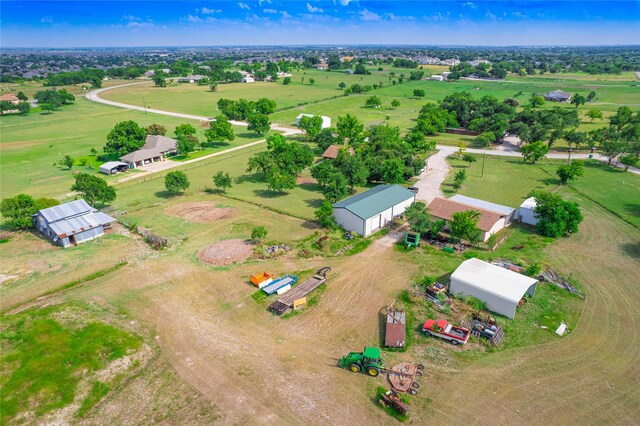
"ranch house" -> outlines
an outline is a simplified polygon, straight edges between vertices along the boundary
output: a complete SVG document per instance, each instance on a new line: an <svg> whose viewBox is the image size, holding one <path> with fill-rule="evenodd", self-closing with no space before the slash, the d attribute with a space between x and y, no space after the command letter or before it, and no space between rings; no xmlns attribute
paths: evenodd
<svg viewBox="0 0 640 426"><path fill-rule="evenodd" d="M142 148L138 150L125 155L120 158L121 162L128 164L132 168L137 168L160 161L164 161L165 157L176 153L177 145L177 141L174 139L159 135L148 135Z"/></svg>

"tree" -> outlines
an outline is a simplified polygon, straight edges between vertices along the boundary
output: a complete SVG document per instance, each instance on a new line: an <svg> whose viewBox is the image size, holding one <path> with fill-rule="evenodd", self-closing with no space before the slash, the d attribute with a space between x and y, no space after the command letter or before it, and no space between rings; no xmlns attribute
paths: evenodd
<svg viewBox="0 0 640 426"><path fill-rule="evenodd" d="M267 231L265 227L263 226L258 226L253 228L251 234L251 238L254 242L258 242L264 239L267 235Z"/></svg>
<svg viewBox="0 0 640 426"><path fill-rule="evenodd" d="M164 72L160 71L155 71L153 76L152 77L153 82L156 87L166 87L166 79L167 75Z"/></svg>
<svg viewBox="0 0 640 426"><path fill-rule="evenodd" d="M364 128L363 124L358 121L357 117L348 114L345 116L338 116L337 129L338 135L342 142L357 147L365 139L363 134Z"/></svg>
<svg viewBox="0 0 640 426"><path fill-rule="evenodd" d="M174 131L175 136L177 137L181 135L195 135L197 131L191 124L181 124L176 127Z"/></svg>
<svg viewBox="0 0 640 426"><path fill-rule="evenodd" d="M470 167L471 163L472 163L477 161L475 156L468 154L463 154L462 159L462 161L466 162L470 165L467 167Z"/></svg>
<svg viewBox="0 0 640 426"><path fill-rule="evenodd" d="M170 194L175 195L186 190L190 185L189 179L185 173L180 171L174 171L168 173L165 177L165 186L167 190Z"/></svg>
<svg viewBox="0 0 640 426"><path fill-rule="evenodd" d="M538 108L544 105L544 98L538 95L532 94L530 98L529 99L529 104L533 109Z"/></svg>
<svg viewBox="0 0 640 426"><path fill-rule="evenodd" d="M324 128L318 134L315 138L315 142L319 149L323 152L331 145L337 143L337 138L333 135L337 133L337 130L333 128Z"/></svg>
<svg viewBox="0 0 640 426"><path fill-rule="evenodd" d="M636 167L640 161L639 160L638 156L634 154L627 154L622 156L621 156L619 160L624 166L625 164L625 171L628 171L629 167Z"/></svg>
<svg viewBox="0 0 640 426"><path fill-rule="evenodd" d="M209 122L209 129L205 130L204 135L208 142L213 144L217 143L221 143L225 141L229 141L230 142L234 140L235 136L233 128L231 124L226 116L221 114L217 116L214 120Z"/></svg>
<svg viewBox="0 0 640 426"><path fill-rule="evenodd" d="M356 64L354 71L354 74L360 74L365 75L368 73L364 64L359 63L360 64Z"/></svg>
<svg viewBox="0 0 640 426"><path fill-rule="evenodd" d="M574 94L570 102L571 104L575 105L576 108L581 105L584 105L587 101L585 97L577 93L575 94Z"/></svg>
<svg viewBox="0 0 640 426"><path fill-rule="evenodd" d="M416 98L423 98L426 94L425 90L421 89L414 89L413 92L413 96Z"/></svg>
<svg viewBox="0 0 640 426"><path fill-rule="evenodd" d="M110 154L114 154L121 156L129 153L141 148L145 142L146 134L145 130L134 121L128 120L116 124L107 136L107 143L104 148L104 152Z"/></svg>
<svg viewBox="0 0 640 426"><path fill-rule="evenodd" d="M366 100L365 105L367 107L379 108L382 104L381 98L375 95L372 95Z"/></svg>
<svg viewBox="0 0 640 426"><path fill-rule="evenodd" d="M23 93L25 92L19 91L16 95L16 97L20 100L24 102L28 100L28 97Z"/></svg>
<svg viewBox="0 0 640 426"><path fill-rule="evenodd" d="M341 149L336 160L337 167L343 175L347 181L351 192L353 192L354 186L365 186L369 172L364 161L358 155L352 155L345 149Z"/></svg>
<svg viewBox="0 0 640 426"><path fill-rule="evenodd" d="M217 91L219 84L220 83L214 82L209 85L209 87L211 92L217 92Z"/></svg>
<svg viewBox="0 0 640 426"><path fill-rule="evenodd" d="M195 136L189 135L180 135L177 139L176 149L178 154L184 156L191 152L195 150L198 140Z"/></svg>
<svg viewBox="0 0 640 426"><path fill-rule="evenodd" d="M313 78L309 78L309 80L308 80L311 86L312 85L315 83L315 79Z"/></svg>
<svg viewBox="0 0 640 426"><path fill-rule="evenodd" d="M11 227L17 229L25 229L33 226L32 217L38 210L34 199L30 196L26 194L19 194L14 197L5 199L4 198L0 204L0 212Z"/></svg>
<svg viewBox="0 0 640 426"><path fill-rule="evenodd" d="M277 107L276 101L266 98L262 98L255 102L255 108L256 112L263 114L270 114L276 111Z"/></svg>
<svg viewBox="0 0 640 426"><path fill-rule="evenodd" d="M338 87L342 90L344 90L346 87L346 83L342 82L340 83L339 83Z"/></svg>
<svg viewBox="0 0 640 426"><path fill-rule="evenodd" d="M615 127L617 131L620 131L623 127L631 122L632 118L632 112L630 108L626 106L618 108L617 112L612 116L609 119L610 124Z"/></svg>
<svg viewBox="0 0 640 426"><path fill-rule="evenodd" d="M49 113L53 112L56 108L51 104L47 103L41 103L43 104L39 104L39 106L40 110L46 112L44 113Z"/></svg>
<svg viewBox="0 0 640 426"><path fill-rule="evenodd" d="M291 82L291 77L284 77L283 81L283 85L289 85Z"/></svg>
<svg viewBox="0 0 640 426"><path fill-rule="evenodd" d="M74 164L74 160L71 156L67 155L65 155L65 156L60 162L61 164L65 166L70 170L71 170Z"/></svg>
<svg viewBox="0 0 640 426"><path fill-rule="evenodd" d="M524 146L521 150L524 160L530 162L534 164L541 159L545 157L548 151L548 147L545 143L541 142L533 142Z"/></svg>
<svg viewBox="0 0 640 426"><path fill-rule="evenodd" d="M321 226L326 228L334 226L333 211L333 204L329 201L325 200L318 209L315 210L314 214L316 218Z"/></svg>
<svg viewBox="0 0 640 426"><path fill-rule="evenodd" d="M585 114L591 119L591 123L592 122L596 119L602 120L603 116L603 112L597 109L591 109Z"/></svg>
<svg viewBox="0 0 640 426"><path fill-rule="evenodd" d="M267 115L265 114L255 113L248 116L247 119L248 125L247 129L256 133L261 136L266 134L269 130L271 124Z"/></svg>
<svg viewBox="0 0 640 426"><path fill-rule="evenodd" d="M31 104L27 102L22 102L17 105L18 110L21 115L25 115L29 113L31 110Z"/></svg>
<svg viewBox="0 0 640 426"><path fill-rule="evenodd" d="M583 176L584 172L583 163L579 161L573 161L569 164L562 164L558 166L556 173L560 180L563 185L568 183L569 181L574 180L578 177Z"/></svg>
<svg viewBox="0 0 640 426"><path fill-rule="evenodd" d="M223 190L221 191L226 193L227 189L232 187L233 180L228 172L218 171L213 177L213 182L216 188Z"/></svg>
<svg viewBox="0 0 640 426"><path fill-rule="evenodd" d="M495 136L492 132L484 132L474 138L474 142L483 147L487 147L491 145L491 144L494 140Z"/></svg>
<svg viewBox="0 0 640 426"><path fill-rule="evenodd" d="M453 239L462 240L467 240L471 242L474 242L478 240L480 236L480 230L477 226L480 218L480 212L473 210L469 210L453 213L452 217L453 219L450 224L450 234Z"/></svg>
<svg viewBox="0 0 640 426"><path fill-rule="evenodd" d="M462 169L455 173L453 186L457 191L462 186L465 181L467 177L466 172L466 170Z"/></svg>
<svg viewBox="0 0 640 426"><path fill-rule="evenodd" d="M597 95L595 91L591 91L587 96L586 98L586 102L591 102Z"/></svg>
<svg viewBox="0 0 640 426"><path fill-rule="evenodd" d="M327 183L323 189L323 194L328 201L335 202L345 197L349 192L347 180L345 179L344 175L338 172L331 175Z"/></svg>
<svg viewBox="0 0 640 426"><path fill-rule="evenodd" d="M84 173L75 174L75 183L72 185L71 190L79 192L82 196L85 199L92 205L96 202L106 204L115 200L116 196L116 192L114 188L108 185L105 180L95 175Z"/></svg>
<svg viewBox="0 0 640 426"><path fill-rule="evenodd" d="M384 161L381 168L381 176L383 181L388 184L393 184L402 183L404 180L404 163L400 159L396 158L391 158Z"/></svg>
<svg viewBox="0 0 640 426"><path fill-rule="evenodd" d="M315 165L311 168L311 176L317 181L320 186L324 188L336 172L337 170L332 161L327 160L323 160Z"/></svg>
<svg viewBox="0 0 640 426"><path fill-rule="evenodd" d="M317 115L310 116L305 116L301 117L298 127L302 129L306 132L308 138L312 140L319 134L322 129L323 122L322 117Z"/></svg>
<svg viewBox="0 0 640 426"><path fill-rule="evenodd" d="M576 202L564 200L560 195L544 191L537 190L530 193L529 196L535 198L536 202L536 206L534 212L538 220L536 227L543 236L556 238L578 232L578 225L584 219Z"/></svg>
<svg viewBox="0 0 640 426"><path fill-rule="evenodd" d="M394 108L396 108L400 106L400 101L396 99L394 99L393 101L392 99L391 106Z"/></svg>
<svg viewBox="0 0 640 426"><path fill-rule="evenodd" d="M160 135L164 136L166 133L167 129L163 126L159 124L154 123L145 128L146 133L149 135Z"/></svg>
<svg viewBox="0 0 640 426"><path fill-rule="evenodd" d="M414 202L405 210L404 215L408 222L411 229L412 230L423 235L431 234L431 230L433 229L433 223L431 215L428 213L428 209L425 203L421 202Z"/></svg>
<svg viewBox="0 0 640 426"><path fill-rule="evenodd" d="M267 188L272 191L280 192L284 192L287 190L292 189L296 187L296 176L292 174L287 171L283 171L279 169L268 170L266 178L267 184Z"/></svg>

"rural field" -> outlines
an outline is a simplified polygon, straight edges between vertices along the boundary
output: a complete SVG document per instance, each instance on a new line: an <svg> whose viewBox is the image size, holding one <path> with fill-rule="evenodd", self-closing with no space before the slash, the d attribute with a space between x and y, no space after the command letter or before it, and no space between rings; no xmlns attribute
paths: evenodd
<svg viewBox="0 0 640 426"><path fill-rule="evenodd" d="M506 238L494 252L481 245L451 254L427 243L411 251L398 244L405 231L386 230L368 238L345 239L341 231L320 228L313 215L324 199L321 188L305 169L292 191L270 192L262 175L245 171L250 157L267 149L264 143L176 167L188 176L191 186L179 196L165 190L164 171L118 183L120 175L107 177L118 196L105 210L119 220L103 238L66 249L55 246L35 231L12 231L2 224L0 273L2 424L399 424L376 403L376 391L386 380L341 370L336 363L347 352L382 344L381 309L397 299L404 302L409 320L409 346L403 351L383 350L386 366L409 360L426 365L418 395L409 397L411 411L406 424L636 424L640 415L640 345L640 289L633 277L640 277L640 176L592 160L585 163L584 177L562 186L555 173L558 161L545 160L533 165L516 158L476 155L473 163L447 158L450 170L440 188L447 197L454 194L453 173L465 169L468 177L458 193L517 208L533 189L549 190L579 203L584 219L577 234L556 239L539 236L532 226L514 224L503 232ZM300 112L337 117L351 112L367 125L385 122L408 130L423 104L463 89L478 97L488 94L525 100L532 94L558 89L598 94L594 105L606 111L604 122L584 123L585 129L600 127L621 104L638 111L638 81L629 72L619 76L547 75L510 81L408 82L392 85L389 77L410 71L385 67L366 76L311 70L294 72L292 83L221 84L215 93L206 86L183 84L158 89L149 83L103 92L104 99L151 107L162 110L214 117L218 98L277 99L279 109L270 121L291 126ZM159 122L172 132L177 124L192 123L202 140L204 128L199 122L102 105L81 98L53 113L0 117L0 174L2 199L23 192L38 197L67 197L76 170L95 170L99 163L90 148L100 151L113 125L131 119L144 126ZM494 349L473 338L463 349L422 334L422 321L440 314L429 301L410 295L409 288L426 276L445 280L463 261L474 256L487 261L502 258L524 266L535 265L557 271L585 294L584 300L548 283L540 283L535 297L519 310L515 320L498 317L507 332L503 344ZM262 272L297 275L302 282L323 266L331 266L327 282L312 294L306 308L280 318L265 309L277 296L266 296L249 282L249 276ZM374 92L384 101L380 109L363 108L367 95L342 96L338 83L385 84ZM263 139L237 125L235 141L193 154L189 159ZM234 184L225 193L213 189L212 176L218 171L229 172ZM155 250L144 240L138 226L169 241L167 249ZM66 154L88 162L68 170L53 164ZM473 142L468 136L440 135L432 139L451 145ZM553 332L562 320L570 332L561 338ZM415 87L426 89L425 99L412 99ZM251 237L258 225L266 228L265 238ZM275 245L288 247L271 256L264 249ZM317 160L321 152L315 144L304 142L312 148ZM392 99L401 100L398 109L389 107ZM431 179L431 169L419 179Z"/></svg>

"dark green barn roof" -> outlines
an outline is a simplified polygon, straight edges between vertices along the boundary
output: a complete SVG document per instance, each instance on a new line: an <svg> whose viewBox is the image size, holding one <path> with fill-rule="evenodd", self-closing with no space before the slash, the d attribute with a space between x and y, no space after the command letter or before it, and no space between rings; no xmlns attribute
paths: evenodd
<svg viewBox="0 0 640 426"><path fill-rule="evenodd" d="M393 185L388 184L377 186L364 192L338 202L333 205L334 209L339 208L344 208L359 217L366 220L400 203L415 197L415 193L399 185Z"/></svg>

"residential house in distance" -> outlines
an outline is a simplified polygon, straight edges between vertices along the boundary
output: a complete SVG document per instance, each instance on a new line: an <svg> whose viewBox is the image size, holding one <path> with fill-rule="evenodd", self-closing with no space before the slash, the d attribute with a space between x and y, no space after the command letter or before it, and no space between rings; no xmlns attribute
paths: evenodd
<svg viewBox="0 0 640 426"><path fill-rule="evenodd" d="M429 214L434 217L449 222L453 219L453 214L460 212L472 210L478 211L480 215L479 221L477 225L481 232L480 240L486 242L491 236L510 224L513 219L515 211L513 208L461 195L456 195L448 199L436 197L428 206Z"/></svg>
<svg viewBox="0 0 640 426"><path fill-rule="evenodd" d="M255 81L254 77L248 75L244 77L243 76L242 81L244 83L251 83L255 82Z"/></svg>
<svg viewBox="0 0 640 426"><path fill-rule="evenodd" d="M10 94L6 94L0 95L0 101L7 101L14 105L16 105L20 103L21 102L19 98L14 94L8 93Z"/></svg>
<svg viewBox="0 0 640 426"><path fill-rule="evenodd" d="M196 83L204 78L205 78L205 76L197 74L195 75L190 75L186 77L180 77L177 82L184 83Z"/></svg>
<svg viewBox="0 0 640 426"><path fill-rule="evenodd" d="M155 75L155 71L153 70L149 70L144 73L143 74L142 76L146 78L150 78L154 76Z"/></svg>
<svg viewBox="0 0 640 426"><path fill-rule="evenodd" d="M570 102L570 101L572 97L572 93L559 90L554 90L556 91L549 92L544 95L544 99L549 101L560 102Z"/></svg>
<svg viewBox="0 0 640 426"><path fill-rule="evenodd" d="M317 70L328 70L329 67L328 64L324 63L319 63L321 64L317 64L316 67Z"/></svg>
<svg viewBox="0 0 640 426"><path fill-rule="evenodd" d="M438 65L453 66L461 64L459 59L455 59L451 58L453 59L448 59L440 61Z"/></svg>
<svg viewBox="0 0 640 426"><path fill-rule="evenodd" d="M104 235L105 231L111 229L111 224L117 220L110 216L97 210L89 205L84 199L74 201L41 210L33 216L33 221L36 228L55 243L63 247L74 245L89 241Z"/></svg>
<svg viewBox="0 0 640 426"><path fill-rule="evenodd" d="M432 75L432 76L428 78L428 80L443 81L444 79L445 78L441 75Z"/></svg>
<svg viewBox="0 0 640 426"><path fill-rule="evenodd" d="M121 157L120 160L124 163L128 164L130 168L138 168L159 161L163 161L167 155L174 154L176 153L177 145L177 141L174 139L159 135L148 135L142 148Z"/></svg>
<svg viewBox="0 0 640 426"><path fill-rule="evenodd" d="M392 219L401 215L415 201L416 193L398 185L391 185L387 184L378 186L338 202L333 205L334 210L333 215L336 223L348 231L353 232L365 237L384 227Z"/></svg>
<svg viewBox="0 0 640 426"><path fill-rule="evenodd" d="M324 152L322 155L323 158L330 159L336 159L339 153L339 150L344 148L344 146L338 145L330 145ZM350 147L349 146L348 151L350 155L354 155L355 153L354 149Z"/></svg>
<svg viewBox="0 0 640 426"><path fill-rule="evenodd" d="M491 62L487 60L483 59L475 59L477 60L469 61L469 63L474 67L476 67L481 64L486 64L491 65Z"/></svg>
<svg viewBox="0 0 640 426"><path fill-rule="evenodd" d="M331 127L331 118L326 116L320 116L322 119L322 129ZM296 126L299 126L301 118L306 116L307 117L312 117L315 115L313 114L307 114L301 113L303 114L299 114L296 118Z"/></svg>

